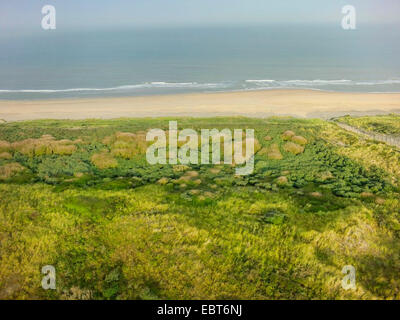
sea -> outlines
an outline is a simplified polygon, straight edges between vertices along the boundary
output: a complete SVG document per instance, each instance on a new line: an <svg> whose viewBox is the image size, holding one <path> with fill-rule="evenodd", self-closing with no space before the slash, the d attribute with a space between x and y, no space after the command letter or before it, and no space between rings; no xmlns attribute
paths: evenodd
<svg viewBox="0 0 400 320"><path fill-rule="evenodd" d="M400 28L387 25L359 25L356 30L343 30L340 25L275 24L262 26L236 27L211 27L80 30L66 31L59 29L12 35L0 33L0 99L15 100L69 98L114 97L185 93L242 91L280 89L307 89L344 92L400 92Z"/></svg>

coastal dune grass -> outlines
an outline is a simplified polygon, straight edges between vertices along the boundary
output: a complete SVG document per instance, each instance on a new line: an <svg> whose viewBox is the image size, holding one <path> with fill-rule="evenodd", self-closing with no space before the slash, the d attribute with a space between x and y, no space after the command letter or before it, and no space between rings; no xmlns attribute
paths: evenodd
<svg viewBox="0 0 400 320"><path fill-rule="evenodd" d="M30 138L10 143L6 141L0 141L0 151L7 152L18 152L30 156L37 156L49 154L66 155L70 155L76 151L77 149L74 142L68 139L56 140L50 135L44 135L38 139L34 139Z"/></svg>
<svg viewBox="0 0 400 320"><path fill-rule="evenodd" d="M288 152L292 153L296 155L304 152L304 147L301 146L295 143L291 142L287 142L283 147L286 152Z"/></svg>
<svg viewBox="0 0 400 320"><path fill-rule="evenodd" d="M374 132L386 134L395 136L400 138L400 114L391 114L389 115L372 116L364 117L351 117L347 116L336 119L347 124L370 132Z"/></svg>
<svg viewBox="0 0 400 320"><path fill-rule="evenodd" d="M0 179L6 179L10 178L16 174L24 170L25 168L18 163L7 163L7 164L0 166Z"/></svg>
<svg viewBox="0 0 400 320"><path fill-rule="evenodd" d="M97 168L102 169L114 168L117 167L118 163L116 159L110 154L106 152L102 152L102 153L93 154L91 158L91 161Z"/></svg>
<svg viewBox="0 0 400 320"><path fill-rule="evenodd" d="M389 146L363 140L327 121L286 118L254 119L234 117L230 118L179 118L179 128L192 128L198 132L203 128L254 128L257 143L254 172L247 176L235 176L235 168L228 164L205 165L183 164L149 165L145 159L145 151L148 145L144 137L149 128L168 128L168 119L77 120L73 121L49 120L0 124L0 154L7 153L0 161L0 299L399 299L400 237L399 164L398 151ZM42 290L43 265L54 265L57 273L57 290ZM345 264L356 267L356 290L344 290L341 285ZM74 147L72 154L62 147ZM287 149L287 145L296 145L296 149Z"/></svg>

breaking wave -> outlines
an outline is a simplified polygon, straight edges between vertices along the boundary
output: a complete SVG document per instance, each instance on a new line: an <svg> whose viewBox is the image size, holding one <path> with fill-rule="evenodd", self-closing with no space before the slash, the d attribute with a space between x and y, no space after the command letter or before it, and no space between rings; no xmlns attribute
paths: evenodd
<svg viewBox="0 0 400 320"><path fill-rule="evenodd" d="M0 95L12 94L16 96L19 94L33 94L33 96L39 96L39 94L74 94L85 93L108 92L116 94L139 94L143 92L149 93L168 92L198 92L229 91L275 89L296 89L296 88L332 91L346 91L355 92L359 91L370 92L400 92L400 79L376 80L363 81L342 79L334 80L324 80L320 79L312 80L284 80L262 79L250 79L248 80L213 82L209 83L189 82L162 82L162 81L123 85L111 87L97 88L91 88L87 87L79 88L53 89L0 89Z"/></svg>

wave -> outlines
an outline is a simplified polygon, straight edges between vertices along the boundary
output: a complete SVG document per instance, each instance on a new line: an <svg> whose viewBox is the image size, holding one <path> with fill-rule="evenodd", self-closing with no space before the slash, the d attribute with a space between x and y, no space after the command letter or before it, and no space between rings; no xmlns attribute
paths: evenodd
<svg viewBox="0 0 400 320"><path fill-rule="evenodd" d="M353 82L350 80L322 80L318 79L316 80L294 80L282 81L283 83L287 83L299 85L311 85L309 84L317 85L321 85L344 84L349 84Z"/></svg>
<svg viewBox="0 0 400 320"><path fill-rule="evenodd" d="M366 86L381 85L385 85L400 84L400 80L396 79L386 80L359 81L345 79L335 80L323 80L319 79L313 80L265 80L261 79L259 80L246 80L245 83L252 83L257 85L274 84L272 85L288 86L286 85L293 86L322 86L335 85L358 86Z"/></svg>
<svg viewBox="0 0 400 320"><path fill-rule="evenodd" d="M245 82L250 83L272 83L277 81L275 80L265 79L267 80L245 80Z"/></svg>
<svg viewBox="0 0 400 320"><path fill-rule="evenodd" d="M130 85L123 85L114 87L98 88L79 88L57 89L0 89L0 93L66 93L70 92L105 91L118 91L139 89L154 88L197 88L201 89L214 88L221 88L229 86L225 83L206 83L188 82L176 83L170 82L146 82L146 83Z"/></svg>
<svg viewBox="0 0 400 320"><path fill-rule="evenodd" d="M111 87L97 88L78 88L56 89L0 89L0 94L16 94L20 93L43 94L91 92L114 92L118 93L131 92L142 92L139 90L166 89L176 89L189 91L192 90L223 91L275 89L294 88L305 88L319 90L341 90L339 89L357 91L356 88L369 87L374 87L379 90L388 90L383 86L400 85L400 79L376 80L361 81L344 79L330 80L317 79L313 80L284 80L262 79L248 79L250 80L212 82L208 83L190 82L166 82L160 81L123 85Z"/></svg>
<svg viewBox="0 0 400 320"><path fill-rule="evenodd" d="M378 81L373 81L357 82L354 84L359 85L387 85L396 84L400 84L400 80L376 80Z"/></svg>

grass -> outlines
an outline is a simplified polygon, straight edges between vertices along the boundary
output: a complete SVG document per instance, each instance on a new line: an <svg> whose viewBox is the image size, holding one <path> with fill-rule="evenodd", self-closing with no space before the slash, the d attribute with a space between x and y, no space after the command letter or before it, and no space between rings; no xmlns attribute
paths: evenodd
<svg viewBox="0 0 400 320"><path fill-rule="evenodd" d="M0 298L41 299L399 299L400 237L399 169L398 152L390 146L365 140L327 121L284 118L254 119L235 117L201 119L183 118L178 121L179 129L224 128L253 128L258 142L254 173L248 176L235 176L235 168L229 165L147 165L143 151L147 145L143 138L149 128L168 129L168 119L64 120L31 121L0 124L0 152L10 154L0 160ZM41 288L41 267L48 264L55 266L57 274L57 289L46 291ZM341 288L342 269L346 264L356 267L357 290L347 290ZM74 153L48 151L34 142L32 149L18 148L28 141L53 141L59 146L74 146ZM295 144L304 150L298 154L287 148L287 144Z"/></svg>
<svg viewBox="0 0 400 320"><path fill-rule="evenodd" d="M118 162L117 161L113 156L106 152L102 152L102 153L93 154L91 158L91 162L99 169L102 169L115 168L118 166Z"/></svg>
<svg viewBox="0 0 400 320"><path fill-rule="evenodd" d="M289 152L295 155L299 154L304 152L304 147L302 147L302 146L292 142L287 142L283 147L286 152Z"/></svg>
<svg viewBox="0 0 400 320"><path fill-rule="evenodd" d="M344 117L340 117L338 120L352 126L369 131L385 134L400 136L400 115L396 114L392 114L388 115L373 116L363 117L350 117L348 116Z"/></svg>
<svg viewBox="0 0 400 320"><path fill-rule="evenodd" d="M25 168L18 163L14 163L16 162L12 163L8 163L1 166L0 167L0 180L4 180L8 179L12 177L20 172L22 172Z"/></svg>

